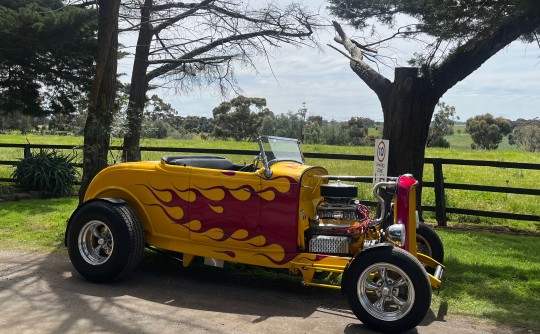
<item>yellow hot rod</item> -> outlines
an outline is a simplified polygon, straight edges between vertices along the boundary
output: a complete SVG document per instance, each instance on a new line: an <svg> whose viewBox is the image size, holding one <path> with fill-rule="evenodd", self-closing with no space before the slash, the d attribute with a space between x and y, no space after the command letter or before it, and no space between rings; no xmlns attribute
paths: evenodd
<svg viewBox="0 0 540 334"><path fill-rule="evenodd" d="M305 165L299 140L262 135L259 139L260 153L250 165L236 164L226 158L211 156L164 156L161 161L124 163L108 167L99 173L90 184L83 202L72 215L67 225L65 241L72 264L83 277L96 282L113 281L127 274L136 267L146 247L180 253L184 266L189 266L196 257L204 257L207 264L219 266L232 262L282 269L301 276L303 285L342 289L353 312L367 326L380 331L402 331L415 327L424 317L430 306L432 289L440 286L443 270L443 245L434 230L416 221L416 192L417 181L409 174L375 184L373 193L379 204L379 215L357 201L357 186L351 183L359 177L329 175L325 168ZM336 286L316 278L322 273L341 277L341 284ZM381 188L394 193L391 205L386 205L380 193Z"/></svg>

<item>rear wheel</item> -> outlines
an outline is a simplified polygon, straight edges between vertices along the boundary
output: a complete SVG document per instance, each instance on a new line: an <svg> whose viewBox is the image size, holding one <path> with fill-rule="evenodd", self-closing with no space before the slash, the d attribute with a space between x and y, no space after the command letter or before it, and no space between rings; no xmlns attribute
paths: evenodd
<svg viewBox="0 0 540 334"><path fill-rule="evenodd" d="M409 253L401 249L393 247L379 247L360 255L350 266L345 283L345 293L350 306L355 315L367 326L378 331L389 332L405 331L415 327L420 323L429 309L431 301L431 286L427 275L419 261Z"/></svg>
<svg viewBox="0 0 540 334"><path fill-rule="evenodd" d="M139 264L144 248L144 234L142 226L135 212L126 204L115 204L105 201L96 201L85 204L72 216L67 234L67 246L70 259L76 270L86 279L96 282L108 282L118 279L132 271Z"/></svg>

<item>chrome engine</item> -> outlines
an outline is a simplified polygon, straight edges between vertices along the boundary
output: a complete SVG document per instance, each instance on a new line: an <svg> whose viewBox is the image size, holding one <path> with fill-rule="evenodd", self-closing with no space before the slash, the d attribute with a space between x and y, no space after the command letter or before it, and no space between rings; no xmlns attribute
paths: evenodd
<svg viewBox="0 0 540 334"><path fill-rule="evenodd" d="M325 184L321 186L321 195L323 198L317 207L317 216L312 220L307 235L309 242L309 252L328 254L350 254L350 245L361 231L359 224L360 217L359 208L363 207L353 198L357 197L357 186L338 182L336 183Z"/></svg>

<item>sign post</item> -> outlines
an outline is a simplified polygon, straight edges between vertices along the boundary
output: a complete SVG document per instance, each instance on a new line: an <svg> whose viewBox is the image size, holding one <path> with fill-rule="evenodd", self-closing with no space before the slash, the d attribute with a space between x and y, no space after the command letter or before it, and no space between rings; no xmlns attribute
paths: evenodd
<svg viewBox="0 0 540 334"><path fill-rule="evenodd" d="M388 162L389 144L389 140L383 139L376 139L375 143L374 166L373 179L374 184L378 182L383 182L387 181Z"/></svg>

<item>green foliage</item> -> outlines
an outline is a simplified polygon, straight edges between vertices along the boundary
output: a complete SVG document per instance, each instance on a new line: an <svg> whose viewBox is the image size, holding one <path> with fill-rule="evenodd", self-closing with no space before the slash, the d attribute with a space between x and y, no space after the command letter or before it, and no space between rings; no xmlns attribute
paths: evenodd
<svg viewBox="0 0 540 334"><path fill-rule="evenodd" d="M339 145L369 145L373 140L372 136L368 138L368 126L376 124L372 119L360 117L353 117L345 122L333 121L326 121L321 116L313 115L306 118L307 114L307 109L305 105L295 113L290 111L286 114L275 115L271 114L265 117L259 129L259 134L272 135L300 139L303 143L316 144Z"/></svg>
<svg viewBox="0 0 540 334"><path fill-rule="evenodd" d="M38 125L46 123L44 118L27 116L22 114L18 112L9 113L0 111L0 132L6 132L12 130L20 131L21 135L26 135L30 131L38 127Z"/></svg>
<svg viewBox="0 0 540 334"><path fill-rule="evenodd" d="M265 117L273 114L266 106L266 99L262 98L252 98L240 96L234 98L229 102L223 102L218 107L214 108L213 113L215 124L213 133L215 137L223 139L232 138L238 141L254 141L257 137L258 131ZM257 112L251 110L252 106L256 108Z"/></svg>
<svg viewBox="0 0 540 334"><path fill-rule="evenodd" d="M349 143L352 145L364 145L364 138L368 135L368 130L367 126L363 123L363 118L356 117L352 117L347 123L348 127Z"/></svg>
<svg viewBox="0 0 540 334"><path fill-rule="evenodd" d="M450 146L450 144L445 138L441 137L437 137L433 139L432 139L428 145L430 147L449 148Z"/></svg>
<svg viewBox="0 0 540 334"><path fill-rule="evenodd" d="M505 135L509 134L511 130L511 124L509 120L501 117L495 118L490 114L489 113L482 115L478 115L472 118L469 118L466 123L466 131L471 135L474 144L470 146L474 149L486 149L488 150L497 149L499 144Z"/></svg>
<svg viewBox="0 0 540 334"><path fill-rule="evenodd" d="M540 152L540 121L535 120L520 122L510 135L509 140L510 144L514 144L530 152Z"/></svg>
<svg viewBox="0 0 540 334"><path fill-rule="evenodd" d="M420 34L426 34L437 38L437 43L452 42L462 43L476 35L480 31L490 26L495 27L507 20L510 20L528 15L540 16L538 0L475 1L463 1L455 0L441 1L405 0L330 0L330 10L336 16L346 20L355 27L361 29L368 28L375 21L393 28L398 17L405 15L409 16L419 21L417 25L409 25L406 29L402 29L399 35L405 37L413 37ZM420 64L428 62L428 54L421 58Z"/></svg>
<svg viewBox="0 0 540 334"><path fill-rule="evenodd" d="M304 133L306 124L307 109L304 102L302 109L301 107L296 113L290 111L286 114L280 114L276 116L272 114L269 114L265 116L257 132L262 135L273 135L282 137L295 138L304 141Z"/></svg>
<svg viewBox="0 0 540 334"><path fill-rule="evenodd" d="M75 155L63 155L53 151L40 150L38 154L33 154L29 157L22 159L16 166L16 168L12 175L16 184L26 191L44 191L54 196L66 196L71 195L73 191L73 187L77 181L78 174L73 163Z"/></svg>
<svg viewBox="0 0 540 334"><path fill-rule="evenodd" d="M87 92L94 71L95 35L97 24L95 10L73 6L64 6L61 0L22 0L18 1L0 1L0 42L3 46L0 50L0 109L10 112L19 111L29 115L41 115L60 112L69 113L75 111L74 102Z"/></svg>
<svg viewBox="0 0 540 334"><path fill-rule="evenodd" d="M169 124L162 120L152 120L144 119L143 122L143 127L142 134L144 138L150 138L163 139L173 135L171 134L174 130Z"/></svg>
<svg viewBox="0 0 540 334"><path fill-rule="evenodd" d="M435 113L429 129L426 144L427 147L433 147L450 148L450 143L443 137L454 134L453 127L455 123L455 107L448 105L441 101L437 105L438 109Z"/></svg>
<svg viewBox="0 0 540 334"><path fill-rule="evenodd" d="M349 120L345 122L339 122L334 120L330 121L310 117L305 127L304 142L310 144L343 145L361 146L373 144L375 136L373 135L368 136L368 129L365 123L370 123L374 121L365 118L353 117Z"/></svg>

